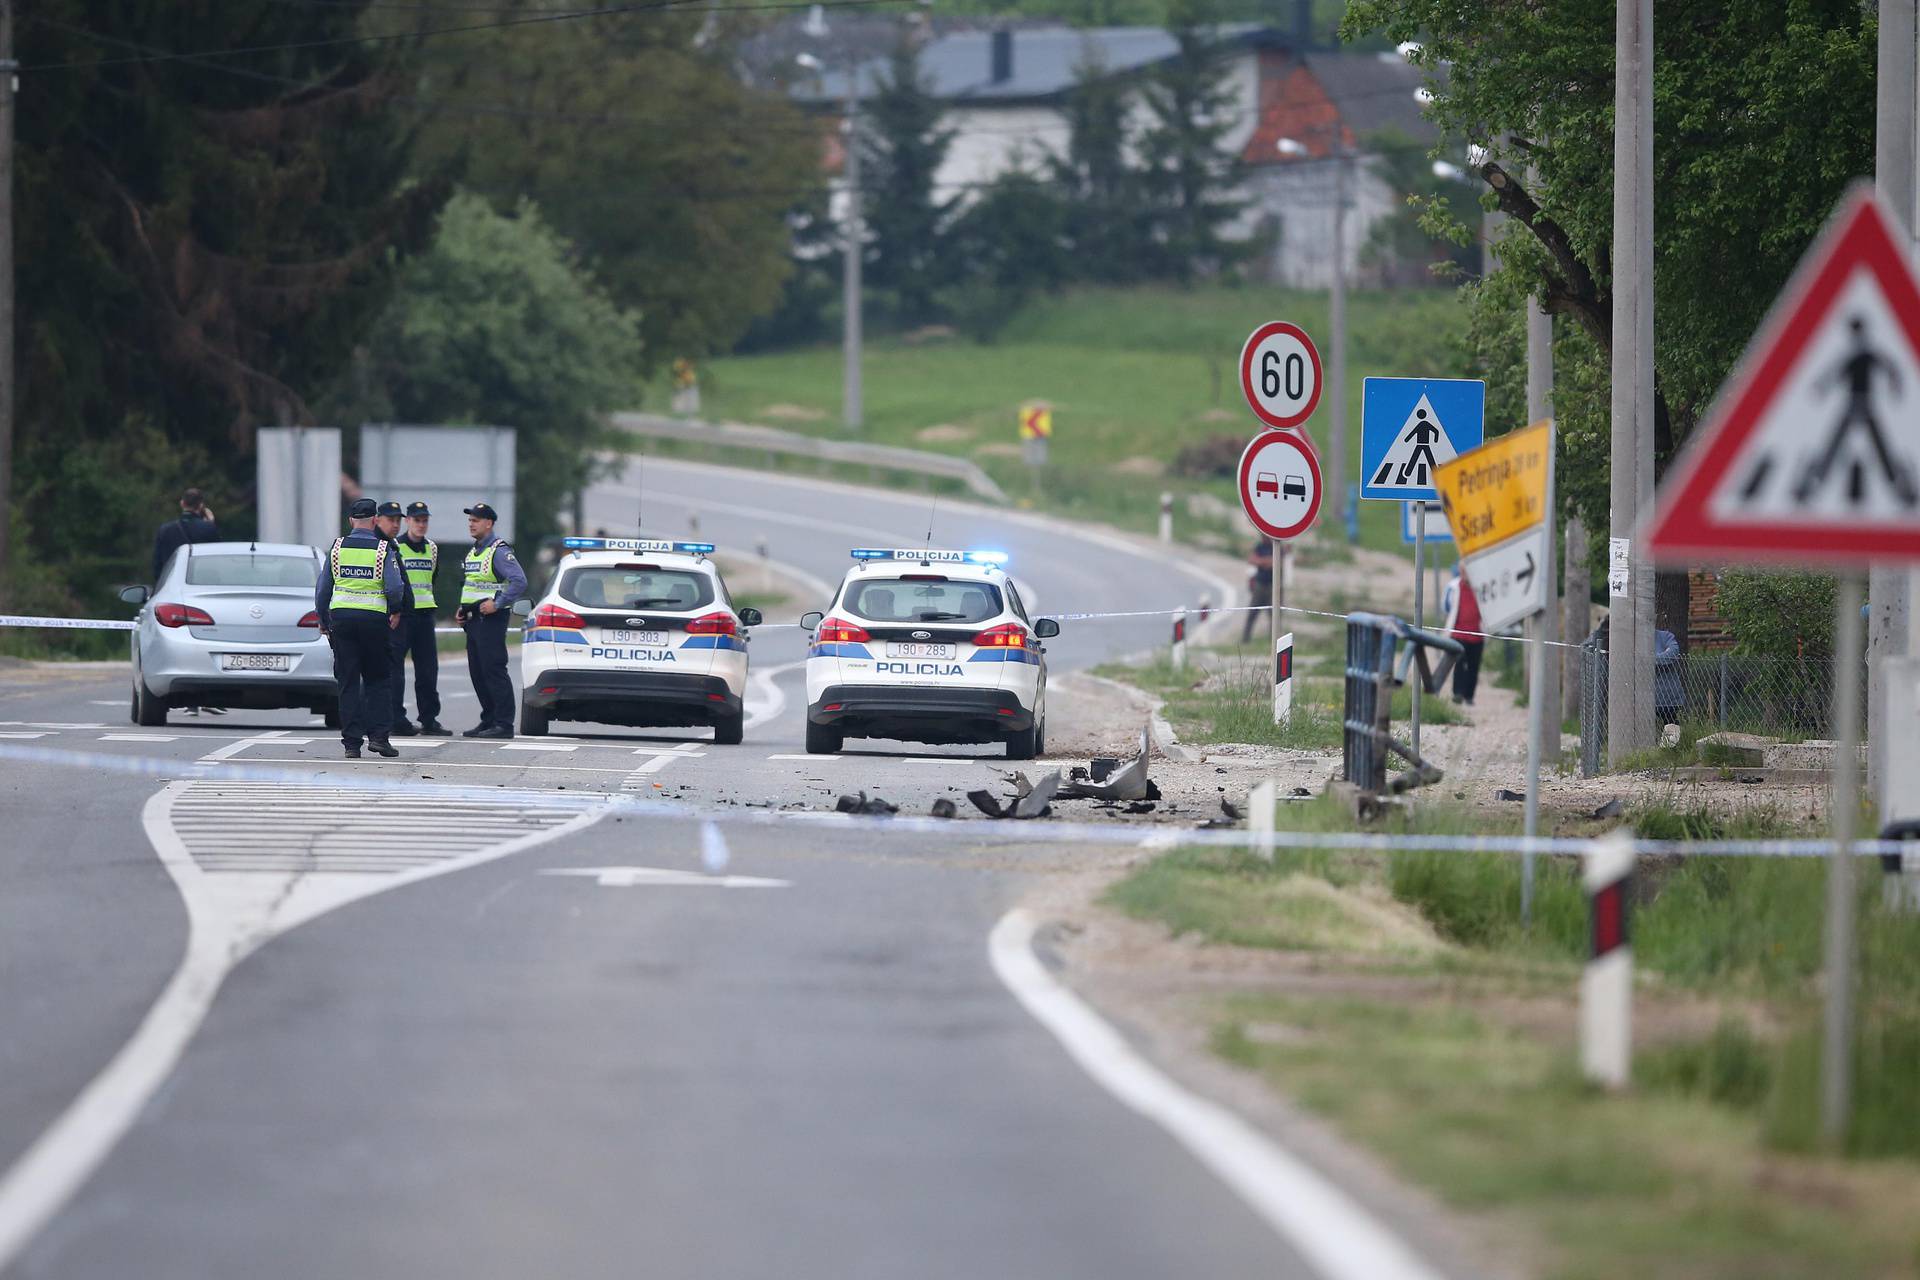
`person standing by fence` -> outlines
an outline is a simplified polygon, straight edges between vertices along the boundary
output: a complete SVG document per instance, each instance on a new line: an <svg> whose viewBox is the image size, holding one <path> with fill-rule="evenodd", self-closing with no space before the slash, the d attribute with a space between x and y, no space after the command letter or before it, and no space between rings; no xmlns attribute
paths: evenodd
<svg viewBox="0 0 1920 1280"><path fill-rule="evenodd" d="M1463 646L1463 652L1453 668L1452 694L1454 703L1471 706L1474 701L1486 638L1481 633L1481 618L1477 599L1457 563L1445 592L1445 631Z"/></svg>

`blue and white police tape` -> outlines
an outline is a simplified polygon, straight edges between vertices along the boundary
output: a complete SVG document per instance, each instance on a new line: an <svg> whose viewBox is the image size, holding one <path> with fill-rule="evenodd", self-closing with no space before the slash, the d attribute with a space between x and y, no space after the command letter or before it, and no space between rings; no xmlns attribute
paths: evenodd
<svg viewBox="0 0 1920 1280"><path fill-rule="evenodd" d="M37 628L121 631L133 631L137 624L128 620L79 619L21 615L0 614L0 627Z"/></svg>
<svg viewBox="0 0 1920 1280"><path fill-rule="evenodd" d="M597 805L667 820L696 820L743 826L770 826L812 821L868 833L886 832L1012 844L1082 844L1155 849L1181 847L1242 848L1270 838L1278 849L1390 854L1410 852L1581 855L1593 848L1594 838L1385 834L1277 830L1270 837L1245 829L1210 829L1168 824L1112 821L951 819L903 816L869 817L826 810L753 810L612 792L531 788L477 787L383 774L380 770L409 767L372 762L316 761L323 768L310 770L251 764L238 760L206 761L64 749L0 742L0 760L134 776L218 782L242 781L286 785L292 795L304 789L369 788L391 793L457 799L487 799L589 810ZM1633 839L1630 846L1636 855L1671 857L1811 858L1831 856L1834 842L1811 839L1686 841ZM1848 846L1853 856L1868 857L1911 851L1911 842L1857 839Z"/></svg>

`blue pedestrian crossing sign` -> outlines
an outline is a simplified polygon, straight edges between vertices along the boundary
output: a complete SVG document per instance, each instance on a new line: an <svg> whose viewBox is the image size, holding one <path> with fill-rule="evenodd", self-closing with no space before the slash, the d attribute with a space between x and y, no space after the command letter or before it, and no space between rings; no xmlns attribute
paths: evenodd
<svg viewBox="0 0 1920 1280"><path fill-rule="evenodd" d="M1470 379L1402 378L1368 377L1364 381L1361 497L1370 499L1439 501L1433 472L1441 464L1484 443L1485 381Z"/></svg>

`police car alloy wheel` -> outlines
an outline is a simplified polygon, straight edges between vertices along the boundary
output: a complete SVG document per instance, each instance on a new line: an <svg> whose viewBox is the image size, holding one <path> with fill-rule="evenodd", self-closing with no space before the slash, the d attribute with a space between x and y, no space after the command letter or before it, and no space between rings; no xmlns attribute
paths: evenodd
<svg viewBox="0 0 1920 1280"><path fill-rule="evenodd" d="M744 698L748 675L748 629L760 621L758 610L735 607L720 573L709 558L714 545L656 539L568 538L553 581L526 620L521 649L522 679L521 732L535 736L546 734L555 722L572 721L635 727L711 726L717 744L738 744L744 736Z"/></svg>
<svg viewBox="0 0 1920 1280"><path fill-rule="evenodd" d="M1004 553L926 548L858 548L829 609L802 619L813 633L806 664L808 752L836 753L847 737L866 737L932 743L1003 743L1010 758L1030 758L1043 746L1046 664L1041 640L1059 634L1056 620L1030 618L1016 582L1004 569Z"/></svg>

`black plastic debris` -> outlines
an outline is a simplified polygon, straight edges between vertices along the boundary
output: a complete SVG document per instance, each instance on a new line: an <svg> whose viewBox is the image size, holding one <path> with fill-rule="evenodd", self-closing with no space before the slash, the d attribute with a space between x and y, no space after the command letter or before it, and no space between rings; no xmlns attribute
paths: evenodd
<svg viewBox="0 0 1920 1280"><path fill-rule="evenodd" d="M1007 816L1007 811L994 794L983 788L966 792L966 798L978 809L990 818L1003 818Z"/></svg>
<svg viewBox="0 0 1920 1280"><path fill-rule="evenodd" d="M1594 819L1603 820L1619 817L1625 812L1626 807L1623 799L1617 797L1607 801L1591 812L1590 817Z"/></svg>
<svg viewBox="0 0 1920 1280"><path fill-rule="evenodd" d="M1149 731L1143 728L1140 740L1140 753L1131 761L1121 768L1102 768L1104 757L1090 762L1089 781L1069 781L1058 790L1058 799L1090 799L1120 802L1130 802L1159 797L1156 789L1149 795L1151 784L1147 775L1147 764L1150 752Z"/></svg>
<svg viewBox="0 0 1920 1280"><path fill-rule="evenodd" d="M1523 802L1526 798L1524 793L1501 787L1496 793L1496 798L1501 801L1514 802Z"/></svg>
<svg viewBox="0 0 1920 1280"><path fill-rule="evenodd" d="M843 813L870 816L890 816L898 812L898 807L877 796L870 797L862 790L856 795L841 794L836 801L836 811Z"/></svg>
<svg viewBox="0 0 1920 1280"><path fill-rule="evenodd" d="M944 797L939 797L933 801L930 811L930 817L942 819L952 819L957 817L957 807L951 799Z"/></svg>

